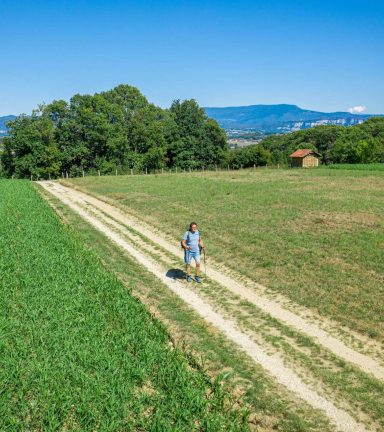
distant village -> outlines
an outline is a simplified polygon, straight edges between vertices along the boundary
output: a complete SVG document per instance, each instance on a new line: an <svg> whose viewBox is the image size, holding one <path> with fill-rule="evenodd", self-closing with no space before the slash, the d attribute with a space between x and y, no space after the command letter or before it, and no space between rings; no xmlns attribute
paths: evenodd
<svg viewBox="0 0 384 432"><path fill-rule="evenodd" d="M240 149L247 146L257 144L262 141L262 139L252 140L241 138L230 138L232 139L228 139L228 143L229 149Z"/></svg>
<svg viewBox="0 0 384 432"><path fill-rule="evenodd" d="M267 137L267 134L260 133L260 130L254 128L240 129L236 129L224 128L226 132L228 140L227 139L229 149L235 150L236 149L240 149L252 145L260 143L263 139Z"/></svg>

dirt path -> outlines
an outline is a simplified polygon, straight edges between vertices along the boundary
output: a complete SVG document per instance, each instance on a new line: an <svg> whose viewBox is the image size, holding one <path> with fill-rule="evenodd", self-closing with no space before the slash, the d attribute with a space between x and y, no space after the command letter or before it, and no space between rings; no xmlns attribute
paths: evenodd
<svg viewBox="0 0 384 432"><path fill-rule="evenodd" d="M53 182L45 182L40 184L106 236L117 244L143 265L208 322L220 330L242 350L246 352L252 359L266 370L281 384L310 404L315 408L324 410L329 419L336 425L338 429L347 432L365 431L366 429L361 423L357 423L348 413L338 408L331 402L311 389L297 374L285 366L282 358L277 355L271 356L267 354L254 342L248 336L237 329L236 323L215 312L212 306L198 295L183 284L166 276L164 269L159 263L130 244L123 236L111 229L111 225L116 225L115 221L107 216L108 213L114 218L129 226L144 235L152 239L158 239L154 232L148 232L136 221L131 221L127 215L123 215L115 208L96 199ZM232 291L245 298L250 298L258 302L257 295L249 289L227 277L222 285L229 284ZM87 211L84 207L87 203L106 213L101 219L93 215L91 211ZM166 240L159 238L156 243L162 243L167 246ZM214 270L209 268L210 277L214 278ZM271 307L269 303L261 302L264 308ZM175 246L169 248L173 253ZM177 255L181 254L177 248ZM284 313L288 312L280 307Z"/></svg>
<svg viewBox="0 0 384 432"><path fill-rule="evenodd" d="M247 279L247 286L230 276L216 270L214 265L207 265L207 272L210 278L218 282L228 290L248 301L273 317L309 336L339 357L358 366L363 371L371 374L380 380L384 380L384 368L377 360L350 347L342 340L331 334L311 318L311 311L304 310L305 318L287 309L283 299L273 300L264 295L266 288ZM178 257L184 256L180 248L171 243L157 232L131 216L108 204L96 198L51 181L49 189L51 192L56 191L63 196L63 194L72 200L90 204L112 217L119 222L128 226ZM359 335L359 341L364 345L373 343Z"/></svg>

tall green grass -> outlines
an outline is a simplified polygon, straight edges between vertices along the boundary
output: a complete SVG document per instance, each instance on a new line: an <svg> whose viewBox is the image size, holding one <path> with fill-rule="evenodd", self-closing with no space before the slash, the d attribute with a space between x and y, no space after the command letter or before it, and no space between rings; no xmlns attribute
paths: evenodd
<svg viewBox="0 0 384 432"><path fill-rule="evenodd" d="M328 169L349 170L354 170L375 171L384 171L384 163L374 163L370 164L335 164L329 165L322 168Z"/></svg>
<svg viewBox="0 0 384 432"><path fill-rule="evenodd" d="M108 272L95 256L70 229L65 227L27 181L0 181L0 431L37 430L138 431L243 430L242 415L233 411L227 411L230 401L227 394L218 383L213 384L183 351L172 347L165 327L149 315L143 305L134 298L114 275Z"/></svg>

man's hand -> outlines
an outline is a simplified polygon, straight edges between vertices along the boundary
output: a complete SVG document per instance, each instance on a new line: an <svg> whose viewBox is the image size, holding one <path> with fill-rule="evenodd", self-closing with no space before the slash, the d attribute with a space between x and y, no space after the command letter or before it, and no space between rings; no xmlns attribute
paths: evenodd
<svg viewBox="0 0 384 432"><path fill-rule="evenodd" d="M186 247L187 250L191 251L191 247Z"/></svg>
<svg viewBox="0 0 384 432"><path fill-rule="evenodd" d="M205 252L206 248L203 246L200 248L203 249Z"/></svg>

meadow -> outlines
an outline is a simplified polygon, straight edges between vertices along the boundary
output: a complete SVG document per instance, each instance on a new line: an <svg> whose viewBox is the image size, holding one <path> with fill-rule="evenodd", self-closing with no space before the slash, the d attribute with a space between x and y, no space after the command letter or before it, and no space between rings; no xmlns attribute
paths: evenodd
<svg viewBox="0 0 384 432"><path fill-rule="evenodd" d="M90 430L94 431L141 430L210 430L245 430L242 413L231 409L231 401L228 393L219 383L208 378L195 359L180 347L174 346L164 325L154 318L115 275L109 272L97 256L87 247L76 233L63 223L36 191L30 181L0 180L0 380L0 430Z"/></svg>
<svg viewBox="0 0 384 432"><path fill-rule="evenodd" d="M368 164L332 164L325 167L323 168L328 169L336 169L349 170L370 171L384 171L384 163L372 163Z"/></svg>
<svg viewBox="0 0 384 432"><path fill-rule="evenodd" d="M271 292L280 292L295 302L306 306L345 325L380 341L384 341L384 307L382 301L384 286L384 172L377 170L315 169L310 170L264 170L168 174L160 175L107 177L90 177L66 180L71 185L113 203L174 237L177 243L192 220L197 221L210 256L216 261L268 287Z"/></svg>

